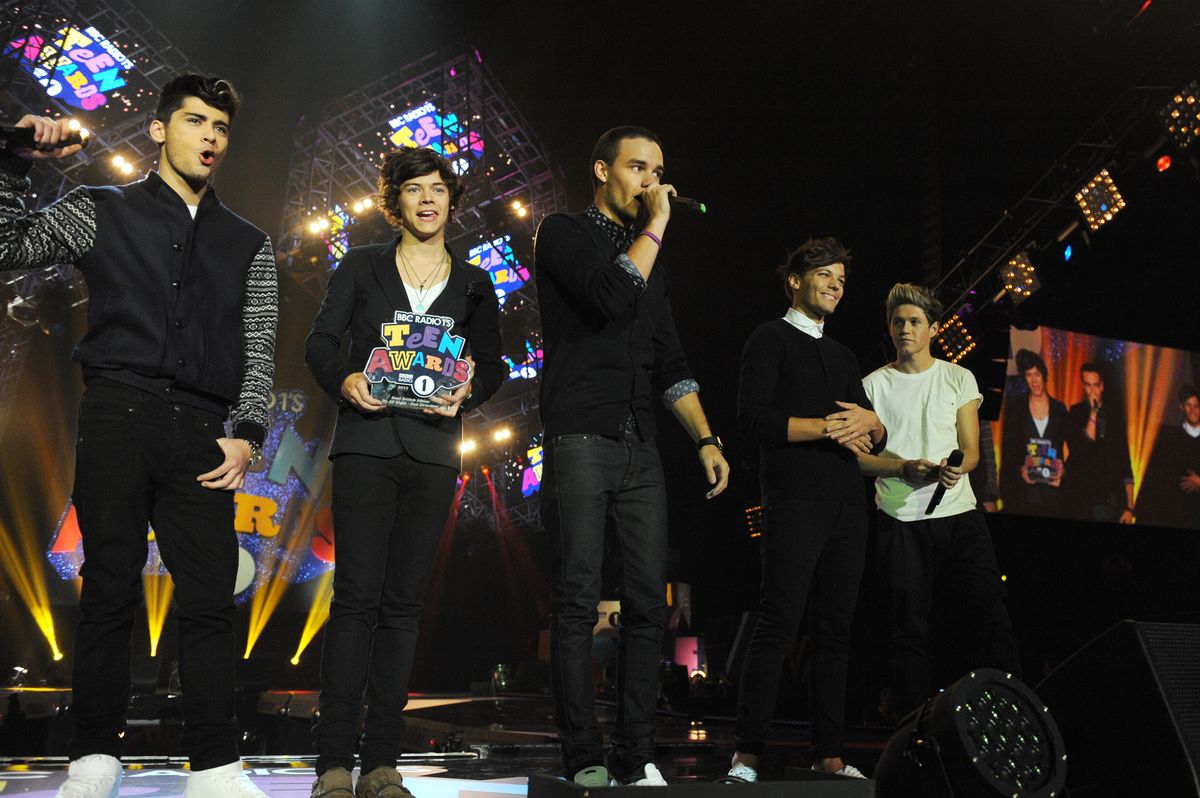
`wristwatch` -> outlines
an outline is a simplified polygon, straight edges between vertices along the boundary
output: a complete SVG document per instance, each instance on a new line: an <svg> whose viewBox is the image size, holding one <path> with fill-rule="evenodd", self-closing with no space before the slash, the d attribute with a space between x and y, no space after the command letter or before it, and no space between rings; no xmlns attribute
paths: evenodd
<svg viewBox="0 0 1200 798"><path fill-rule="evenodd" d="M709 436L698 439L696 443L697 449L701 449L705 446L711 445L716 447L719 452L723 453L723 444L721 440L718 436Z"/></svg>
<svg viewBox="0 0 1200 798"><path fill-rule="evenodd" d="M241 439L249 446L251 453L249 464L250 467L257 466L261 461L263 457L263 448L261 444L245 439Z"/></svg>

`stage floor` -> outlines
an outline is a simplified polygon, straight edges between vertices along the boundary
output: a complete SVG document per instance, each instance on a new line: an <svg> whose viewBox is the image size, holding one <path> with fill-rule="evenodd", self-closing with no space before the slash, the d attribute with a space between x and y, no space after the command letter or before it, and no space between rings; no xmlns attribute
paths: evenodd
<svg viewBox="0 0 1200 798"><path fill-rule="evenodd" d="M529 775L560 776L561 762L552 724L552 705L547 697L507 696L501 699L464 696L425 696L413 699L405 713L407 748L445 746L455 750L447 753L423 752L404 754L399 768L415 798L480 798L527 795ZM243 758L253 781L270 796L308 796L312 784L314 757L305 755L308 721L316 697L309 693L265 693L259 703L262 722L258 731L263 741L288 742L297 755L248 755ZM710 783L726 773L733 747L732 718L693 718L660 713L658 718L656 762L670 783ZM120 795L152 798L182 795L187 773L185 759L165 756L128 756ZM51 798L65 777L67 761L61 757L0 758L0 796L20 795L29 798ZM764 780L801 782L810 776L807 723L776 723L759 773ZM854 728L850 730L845 759L870 775L891 732L884 728ZM596 709L608 734L615 709L602 703Z"/></svg>

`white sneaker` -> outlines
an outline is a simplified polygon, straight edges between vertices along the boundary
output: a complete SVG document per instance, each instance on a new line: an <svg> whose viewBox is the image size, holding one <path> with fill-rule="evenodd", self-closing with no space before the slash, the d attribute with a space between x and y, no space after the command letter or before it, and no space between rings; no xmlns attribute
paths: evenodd
<svg viewBox="0 0 1200 798"><path fill-rule="evenodd" d="M627 786L667 786L668 784L655 764L651 762L645 764L642 768L642 773L641 777L630 781L621 782Z"/></svg>
<svg viewBox="0 0 1200 798"><path fill-rule="evenodd" d="M726 777L752 783L757 781L757 773L756 769L740 762L732 766Z"/></svg>
<svg viewBox="0 0 1200 798"><path fill-rule="evenodd" d="M239 759L225 765L192 772L188 777L184 794L185 798L269 798L266 794L254 784L245 772Z"/></svg>
<svg viewBox="0 0 1200 798"><path fill-rule="evenodd" d="M82 757L70 763L67 780L62 784L56 794L55 798L117 798L121 781L122 767L119 759L108 755L97 754Z"/></svg>
<svg viewBox="0 0 1200 798"><path fill-rule="evenodd" d="M862 772L853 765L845 764L842 768L832 774L851 778L866 780L867 778ZM812 770L816 770L815 765Z"/></svg>

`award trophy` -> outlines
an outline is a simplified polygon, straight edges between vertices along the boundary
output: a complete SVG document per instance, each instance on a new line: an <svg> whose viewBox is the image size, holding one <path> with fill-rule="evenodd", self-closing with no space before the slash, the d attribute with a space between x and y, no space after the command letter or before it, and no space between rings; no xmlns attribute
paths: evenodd
<svg viewBox="0 0 1200 798"><path fill-rule="evenodd" d="M391 407L418 411L438 406L432 399L437 395L446 395L471 380L472 368L464 353L465 338L451 334L455 321L450 317L395 311L393 321L382 323L380 335L384 345L373 349L363 371L370 385L371 395Z"/></svg>

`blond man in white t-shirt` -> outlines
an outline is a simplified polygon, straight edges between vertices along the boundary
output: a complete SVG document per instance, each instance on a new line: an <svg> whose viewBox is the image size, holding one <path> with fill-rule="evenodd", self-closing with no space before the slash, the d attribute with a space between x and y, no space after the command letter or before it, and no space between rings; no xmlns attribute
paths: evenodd
<svg viewBox="0 0 1200 798"><path fill-rule="evenodd" d="M975 637L972 666L992 666L1019 675L1019 656L1005 604L1005 594L987 526L975 500L969 480L961 478L975 468L980 459L978 408L982 397L971 371L932 356L930 348L943 308L925 288L905 283L894 285L886 301L889 333L897 352L896 360L864 377L864 389L889 435L882 453L858 455L863 474L876 477L876 503L880 512L877 561L891 605L891 711L898 720L925 702L931 694L930 661L927 651L934 582L945 579L973 618L968 633ZM949 465L949 455L956 449L963 453L961 465ZM936 507L929 509L937 490L945 489Z"/></svg>

